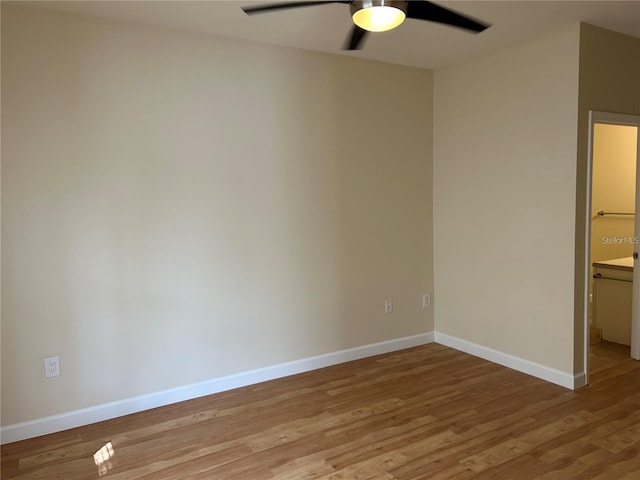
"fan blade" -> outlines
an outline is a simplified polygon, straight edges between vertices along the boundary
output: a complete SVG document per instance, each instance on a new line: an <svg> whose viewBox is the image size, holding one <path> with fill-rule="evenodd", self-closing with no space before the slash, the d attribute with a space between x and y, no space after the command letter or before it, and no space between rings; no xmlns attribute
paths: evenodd
<svg viewBox="0 0 640 480"><path fill-rule="evenodd" d="M407 17L410 18L441 23L477 32L482 32L491 25L481 23L469 17L464 16L446 8L437 5L425 0L419 1L409 1L407 9Z"/></svg>
<svg viewBox="0 0 640 480"><path fill-rule="evenodd" d="M312 1L290 2L281 3L265 5L259 5L251 7L242 7L243 11L248 14L262 13L277 10L321 5L326 4L338 3L347 4L352 3L348 0L330 0L326 1Z"/></svg>
<svg viewBox="0 0 640 480"><path fill-rule="evenodd" d="M343 50L357 50L361 49L361 45L364 38L367 33L367 31L363 29L356 25L353 25L353 29L352 29L350 37L343 48Z"/></svg>

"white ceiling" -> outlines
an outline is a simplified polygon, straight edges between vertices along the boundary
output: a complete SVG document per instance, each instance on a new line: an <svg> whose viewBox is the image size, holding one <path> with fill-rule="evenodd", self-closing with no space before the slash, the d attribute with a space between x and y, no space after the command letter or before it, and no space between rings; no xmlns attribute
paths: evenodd
<svg viewBox="0 0 640 480"><path fill-rule="evenodd" d="M59 1L17 2L21 5L99 16L291 47L326 52L425 68L435 68L544 33L560 26L581 21L630 35L640 37L640 1L526 1L522 0L500 1L473 0L469 1L435 1L440 4L493 25L487 30L477 35L438 24L410 19L393 31L369 35L361 51L345 52L341 49L351 25L348 6L343 4L322 5L247 16L240 7L265 3L277 3L278 0L264 2L235 0L227 1L216 0L202 1L182 0L162 1L158 0L138 1L86 1Z"/></svg>

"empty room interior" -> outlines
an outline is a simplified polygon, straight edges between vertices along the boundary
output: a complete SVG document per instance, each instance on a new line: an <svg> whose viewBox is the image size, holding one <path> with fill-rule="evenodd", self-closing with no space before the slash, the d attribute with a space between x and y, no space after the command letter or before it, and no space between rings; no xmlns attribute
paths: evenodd
<svg viewBox="0 0 640 480"><path fill-rule="evenodd" d="M12 2L1 1L1 446L3 479L307 479L640 479L640 273L637 269L640 139L640 2L578 1L313 2L295 6L253 1ZM375 32L358 25L357 13L378 6L402 11L405 21L391 31Z"/></svg>

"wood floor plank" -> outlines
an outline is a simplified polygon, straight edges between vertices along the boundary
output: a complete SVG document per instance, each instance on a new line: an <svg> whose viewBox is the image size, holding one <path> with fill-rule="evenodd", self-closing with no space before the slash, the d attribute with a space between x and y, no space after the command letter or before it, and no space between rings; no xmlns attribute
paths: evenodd
<svg viewBox="0 0 640 480"><path fill-rule="evenodd" d="M608 345L598 352L590 386L574 392L437 344L431 344L233 390L92 425L2 446L1 479L11 480L64 479L161 480L357 480L513 480L605 480L640 480L640 362L629 360L621 348ZM114 456L97 466L92 456L110 441Z"/></svg>

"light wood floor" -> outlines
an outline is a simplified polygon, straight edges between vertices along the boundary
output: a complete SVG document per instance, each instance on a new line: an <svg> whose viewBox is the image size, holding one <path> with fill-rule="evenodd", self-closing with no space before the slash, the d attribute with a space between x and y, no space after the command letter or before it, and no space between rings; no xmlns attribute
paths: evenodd
<svg viewBox="0 0 640 480"><path fill-rule="evenodd" d="M640 363L626 358L593 372L590 386L574 392L433 343L425 346L358 361L198 399L52 435L6 445L2 449L2 479L112 479L180 480L185 479L260 480L351 479L365 480L472 479L585 479L640 480ZM92 455L109 441L114 455L98 469Z"/></svg>

